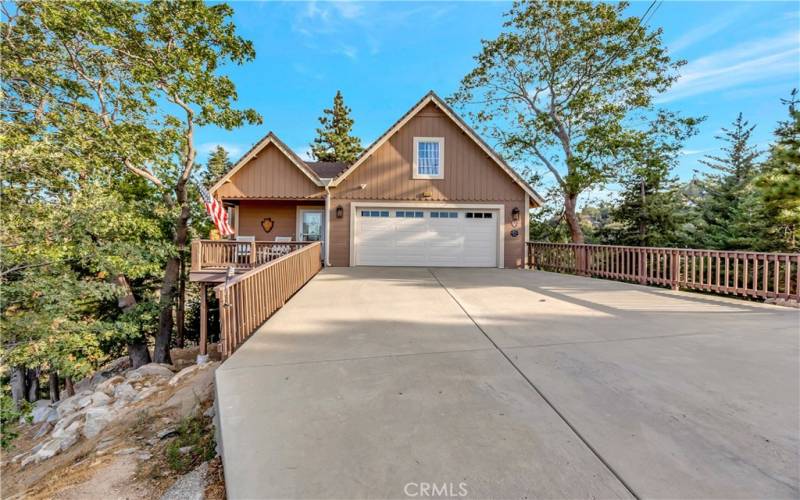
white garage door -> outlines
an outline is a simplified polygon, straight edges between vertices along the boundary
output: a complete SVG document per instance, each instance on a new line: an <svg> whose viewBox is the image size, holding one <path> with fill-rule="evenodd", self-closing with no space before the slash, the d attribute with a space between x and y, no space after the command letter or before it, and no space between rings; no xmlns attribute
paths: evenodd
<svg viewBox="0 0 800 500"><path fill-rule="evenodd" d="M355 265L394 266L471 267L497 267L498 210L476 209L370 208L357 208L355 216Z"/></svg>

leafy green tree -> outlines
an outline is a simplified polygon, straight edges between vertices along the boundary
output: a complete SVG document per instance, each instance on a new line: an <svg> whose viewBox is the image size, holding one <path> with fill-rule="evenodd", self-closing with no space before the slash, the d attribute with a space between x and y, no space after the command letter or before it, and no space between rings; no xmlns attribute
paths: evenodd
<svg viewBox="0 0 800 500"><path fill-rule="evenodd" d="M758 239L754 227L756 212L756 204L752 202L753 190L753 181L759 173L759 156L763 153L750 142L755 125L750 125L740 112L730 128L723 128L722 134L715 137L724 142L721 155L709 155L700 162L711 170L699 179L700 195L696 202L702 226L697 244L701 248L736 249L751 249L758 245Z"/></svg>
<svg viewBox="0 0 800 500"><path fill-rule="evenodd" d="M770 148L768 158L763 165L761 175L755 179L756 198L763 212L764 224L760 225L762 238L767 250L793 252L800 250L800 110L797 89L793 89L790 98L781 101L788 106L789 119L781 122L775 131L775 141Z"/></svg>
<svg viewBox="0 0 800 500"><path fill-rule="evenodd" d="M341 91L337 91L333 103L333 107L322 110L324 115L318 118L322 127L316 129L317 135L310 147L312 156L319 161L353 163L362 150L359 138L351 135L353 120L350 116L351 109L345 105Z"/></svg>
<svg viewBox="0 0 800 500"><path fill-rule="evenodd" d="M254 58L253 44L239 37L229 19L233 12L228 5L160 0L147 3L121 2L20 2L3 25L3 64L6 94L14 97L14 117L21 131L47 130L63 155L114 167L143 179L158 191L170 240L158 296L160 310L154 352L155 362L168 362L173 325L173 311L180 271L180 254L188 243L191 208L188 185L195 165L195 128L208 124L230 129L245 123L260 123L257 112L232 108L237 96L232 80L217 73L220 65L228 61L241 64Z"/></svg>
<svg viewBox="0 0 800 500"><path fill-rule="evenodd" d="M466 109L469 117L484 127L510 158L522 161L530 159L547 167L559 189L572 242L582 242L584 237L577 211L580 194L590 188L600 186L611 178L622 149L631 143L626 136L653 106L653 96L668 89L677 77L677 69L684 61L672 61L661 41L661 30L649 30L639 18L624 16L628 3L565 2L533 0L516 2L507 14L504 29L496 39L484 41L482 51L476 58L476 67L463 78L459 90L450 98L451 102Z"/></svg>

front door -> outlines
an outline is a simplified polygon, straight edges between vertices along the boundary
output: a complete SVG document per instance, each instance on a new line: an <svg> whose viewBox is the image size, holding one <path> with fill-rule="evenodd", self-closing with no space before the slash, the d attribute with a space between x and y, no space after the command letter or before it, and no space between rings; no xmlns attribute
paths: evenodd
<svg viewBox="0 0 800 500"><path fill-rule="evenodd" d="M319 209L308 209L302 208L298 210L298 237L299 241L322 241L324 232L324 211Z"/></svg>

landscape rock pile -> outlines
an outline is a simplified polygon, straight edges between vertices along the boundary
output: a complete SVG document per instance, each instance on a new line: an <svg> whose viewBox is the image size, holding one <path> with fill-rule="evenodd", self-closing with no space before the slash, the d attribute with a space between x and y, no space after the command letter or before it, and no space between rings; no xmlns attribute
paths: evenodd
<svg viewBox="0 0 800 500"><path fill-rule="evenodd" d="M192 365L178 371L170 365L152 363L132 370L127 368L126 358L120 358L111 366L76 385L76 394L55 404L42 400L35 402L32 417L32 425L39 425L35 438L47 437L27 452L13 457L12 462L21 461L22 467L48 459L75 445L82 438L91 439L97 436L108 426L137 408L139 403L165 390L172 394L164 406L178 408L181 414L187 414L201 400L208 398L213 390L213 373L218 363L206 363L202 365ZM192 383L185 387L177 387L184 381L192 378Z"/></svg>

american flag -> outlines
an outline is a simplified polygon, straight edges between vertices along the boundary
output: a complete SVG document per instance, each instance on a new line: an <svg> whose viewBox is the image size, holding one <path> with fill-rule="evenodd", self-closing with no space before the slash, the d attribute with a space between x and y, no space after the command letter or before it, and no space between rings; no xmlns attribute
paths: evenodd
<svg viewBox="0 0 800 500"><path fill-rule="evenodd" d="M221 236L228 236L234 234L234 230L229 226L227 214L223 206L214 198L210 194L203 186L197 186L206 208L208 214L214 223Z"/></svg>

